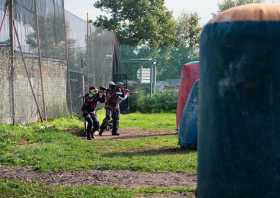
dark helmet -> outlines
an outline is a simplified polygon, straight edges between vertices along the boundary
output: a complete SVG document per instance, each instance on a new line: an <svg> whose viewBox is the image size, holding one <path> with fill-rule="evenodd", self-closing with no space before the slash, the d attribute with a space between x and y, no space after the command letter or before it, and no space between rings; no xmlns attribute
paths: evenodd
<svg viewBox="0 0 280 198"><path fill-rule="evenodd" d="M88 89L91 90L97 89L97 87L96 86L92 86Z"/></svg>
<svg viewBox="0 0 280 198"><path fill-rule="evenodd" d="M112 81L110 81L109 84L109 88L114 89L115 89L116 84Z"/></svg>

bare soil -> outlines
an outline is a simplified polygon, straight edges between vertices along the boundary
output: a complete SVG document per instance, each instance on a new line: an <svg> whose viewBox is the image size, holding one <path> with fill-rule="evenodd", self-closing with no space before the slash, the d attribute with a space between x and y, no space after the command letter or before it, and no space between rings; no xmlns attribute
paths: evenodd
<svg viewBox="0 0 280 198"><path fill-rule="evenodd" d="M118 132L121 135L117 136L113 136L110 130L109 131L105 130L102 134L102 136L99 136L97 130L94 135L95 136L95 140L102 140L113 139L122 140L135 138L151 136L155 136L174 135L178 135L178 134L177 130L167 131L155 131L157 130L151 131L147 131L135 128L130 128L132 129L127 128L129 129L119 129ZM72 133L83 139L85 139L86 138L85 133L74 129L68 129L67 131Z"/></svg>
<svg viewBox="0 0 280 198"><path fill-rule="evenodd" d="M33 167L22 167L0 166L0 179L19 180L27 180L41 183L49 185L79 185L110 186L119 186L129 188L135 188L152 186L169 187L186 187L195 188L197 185L197 176L184 173L168 172L170 173L151 173L130 171L118 170L97 170L75 171L55 171L39 172L34 170ZM146 131L138 129L119 129L120 136L112 136L110 131L105 130L102 136L99 136L97 132L93 141L97 141L109 139L115 139L122 140L140 137L170 135L177 135L177 131ZM180 198L184 197L191 198L195 197L194 193L188 192L178 194L170 194L146 196L144 198L160 198L164 197L173 198ZM126 152L157 152L161 153L170 152L176 152L182 149L178 148L154 148L152 149L130 150ZM84 132L72 129L67 130L82 139L86 139Z"/></svg>

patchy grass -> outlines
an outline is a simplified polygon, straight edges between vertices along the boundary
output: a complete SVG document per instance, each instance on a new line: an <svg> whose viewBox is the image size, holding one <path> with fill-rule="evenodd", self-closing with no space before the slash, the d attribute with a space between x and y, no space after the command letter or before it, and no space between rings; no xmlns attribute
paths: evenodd
<svg viewBox="0 0 280 198"><path fill-rule="evenodd" d="M175 135L170 135L166 136L157 136L143 137L126 140L121 141L117 140L112 140L96 141L92 144L91 148L94 149L112 149L115 151L121 151L141 149L148 148L148 149L159 148L177 148L178 141L178 137Z"/></svg>
<svg viewBox="0 0 280 198"><path fill-rule="evenodd" d="M85 141L65 132L56 132L48 135L43 143L34 144L22 146L9 146L6 150L6 154L0 154L0 161L2 165L23 166L33 166L38 170L42 171L53 170L83 170L87 169L110 170L128 170L152 172L164 172L168 171L181 172L186 172L192 174L196 174L197 153L194 151L183 150L175 152L168 152L164 153L151 151L153 152L138 153L136 152L126 152L125 149L133 149L146 147L153 147L155 141L150 138L140 138L138 146L135 140L117 141ZM160 137L157 143L163 147L176 148L177 144L170 146L169 142L165 144L164 142L159 143ZM106 151L106 149L112 149L110 148L117 148L113 151ZM170 136L171 139L177 136ZM115 147L112 145L116 142ZM172 142L176 142L174 138Z"/></svg>
<svg viewBox="0 0 280 198"><path fill-rule="evenodd" d="M195 193L196 189L192 188L182 187L175 187L165 188L156 186L143 188L136 188L130 189L119 187L99 187L83 185L75 186L56 186L46 185L34 182L28 181L18 181L0 180L0 196L5 195L4 197L70 197L79 197L112 198L131 198L137 196L153 195L170 193L173 194L179 194L185 192L190 192Z"/></svg>
<svg viewBox="0 0 280 198"><path fill-rule="evenodd" d="M41 171L54 170L85 170L89 169L106 170L129 170L151 172L183 172L191 174L196 174L197 170L197 151L183 150L178 149L178 138L176 135L143 137L119 141L117 140L85 141L70 133L65 131L65 129L74 129L83 130L83 122L76 117L70 118L51 119L46 123L35 123L23 126L4 125L0 126L0 165L21 166L32 166L37 170ZM99 187L83 185L75 186L51 186L29 181L18 181L0 180L0 195L4 195L4 197L109 197L129 197L164 194L168 193L175 194L179 194L185 192L190 192L194 193L196 189L178 187L166 188L154 186L145 188L133 189L109 186L105 187ZM175 114L170 113L148 114L135 113L121 116L121 123L120 128L129 128L134 127L149 130L173 130L175 126ZM157 148L165 148L173 150L175 152L158 152ZM106 111L102 110L98 112L104 115ZM144 152L137 152L137 150L147 150ZM103 116L99 115L100 120L103 120ZM128 151L133 149L133 153Z"/></svg>
<svg viewBox="0 0 280 198"><path fill-rule="evenodd" d="M174 135L162 136L156 136L128 139L123 141L115 140L93 141L85 141L63 130L66 128L77 128L82 130L83 124L76 116L72 118L63 118L55 119L46 123L36 123L24 126L18 125L19 126L5 125L0 126L0 165L25 166L33 166L38 170L42 171L53 170L83 170L87 169L110 170L128 170L152 172L166 172L170 171L179 172L184 172L192 174L196 174L197 164L197 151L179 150L175 152L157 152L156 148L178 148L178 137ZM127 120L133 120L132 118L152 116L148 114L130 114L128 115L121 115ZM146 149L147 147L152 151L144 152L128 152L128 150ZM153 114L154 120L161 120L161 114ZM125 126L130 127L127 123ZM152 127L156 127L155 123Z"/></svg>

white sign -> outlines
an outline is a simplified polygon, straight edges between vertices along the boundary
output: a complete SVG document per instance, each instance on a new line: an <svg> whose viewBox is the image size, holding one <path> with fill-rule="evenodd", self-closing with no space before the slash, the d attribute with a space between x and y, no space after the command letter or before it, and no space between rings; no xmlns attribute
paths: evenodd
<svg viewBox="0 0 280 198"><path fill-rule="evenodd" d="M140 81L140 83L150 83L150 68L145 68L141 67L141 68L137 70L137 77Z"/></svg>

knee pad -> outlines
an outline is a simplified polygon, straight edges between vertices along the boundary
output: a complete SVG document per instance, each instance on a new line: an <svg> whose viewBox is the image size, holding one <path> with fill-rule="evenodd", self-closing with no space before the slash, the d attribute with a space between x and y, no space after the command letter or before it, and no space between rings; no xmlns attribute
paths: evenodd
<svg viewBox="0 0 280 198"><path fill-rule="evenodd" d="M87 114L85 117L86 120L90 118L91 118L90 114Z"/></svg>
<svg viewBox="0 0 280 198"><path fill-rule="evenodd" d="M106 127L109 123L110 120L106 118L104 121L104 126Z"/></svg>

